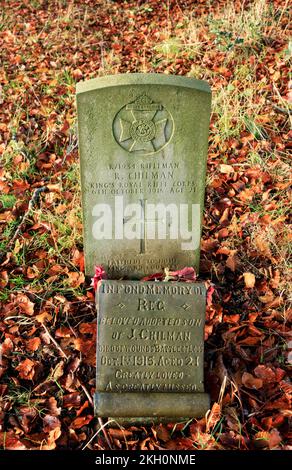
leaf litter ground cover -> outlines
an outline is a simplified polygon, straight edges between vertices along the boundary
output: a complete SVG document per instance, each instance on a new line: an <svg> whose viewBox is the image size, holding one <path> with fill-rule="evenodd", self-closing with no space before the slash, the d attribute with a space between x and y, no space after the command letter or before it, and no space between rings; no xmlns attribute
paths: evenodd
<svg viewBox="0 0 292 470"><path fill-rule="evenodd" d="M289 231L289 189L291 177L289 154L292 91L288 78L291 44L288 39L288 1L207 2L203 1L53 1L1 1L0 33L1 49L0 93L0 190L0 336L1 340L0 371L0 447L6 449L243 449L289 449L288 421L291 414L291 384L288 379L291 306L289 302L289 250L291 235ZM95 350L96 318L93 289L84 276L84 268L76 128L75 85L78 80L125 72L153 72L183 75L207 80L213 89L213 107L209 144L206 203L203 228L200 278L210 284L205 333L206 388L212 399L210 414L200 420L149 427L113 428L110 422L100 433L92 405L95 381Z"/></svg>

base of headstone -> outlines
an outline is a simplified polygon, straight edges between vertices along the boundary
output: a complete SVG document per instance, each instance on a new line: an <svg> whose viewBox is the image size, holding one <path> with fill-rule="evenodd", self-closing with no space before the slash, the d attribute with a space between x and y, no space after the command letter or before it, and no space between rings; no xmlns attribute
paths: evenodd
<svg viewBox="0 0 292 470"><path fill-rule="evenodd" d="M123 422L127 424L141 422L161 422L166 420L170 422L185 421L191 418L200 417L204 415L209 408L210 404L209 395L205 393L152 393L154 392L146 393L125 393L97 392L95 395L95 415L102 417L108 417L119 422Z"/></svg>
<svg viewBox="0 0 292 470"><path fill-rule="evenodd" d="M203 376L204 354L204 328L206 297L206 290L203 283L191 282L149 282L102 280L98 286L96 300L98 316L97 341L97 384L95 398L95 414L100 417L110 417L120 424L124 424L186 421L191 418L203 416L209 408L209 397L204 391Z"/></svg>

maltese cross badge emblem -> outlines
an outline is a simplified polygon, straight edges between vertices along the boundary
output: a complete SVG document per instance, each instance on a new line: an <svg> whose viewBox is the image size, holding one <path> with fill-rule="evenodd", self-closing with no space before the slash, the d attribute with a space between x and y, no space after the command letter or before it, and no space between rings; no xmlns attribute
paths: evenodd
<svg viewBox="0 0 292 470"><path fill-rule="evenodd" d="M172 137L174 125L172 117L162 104L153 102L145 93L136 98L136 100L124 106L116 115L113 124L113 132L116 142L124 149L131 153L139 155L150 155L159 151L167 145Z"/></svg>

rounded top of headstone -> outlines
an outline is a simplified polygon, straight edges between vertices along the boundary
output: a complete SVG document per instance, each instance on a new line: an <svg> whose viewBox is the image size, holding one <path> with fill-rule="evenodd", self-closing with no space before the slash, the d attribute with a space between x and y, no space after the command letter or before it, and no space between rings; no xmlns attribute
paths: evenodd
<svg viewBox="0 0 292 470"><path fill-rule="evenodd" d="M126 73L124 74L118 74L99 77L85 81L81 81L76 84L76 93L78 94L91 91L102 88L118 86L137 85L164 85L175 86L194 89L205 92L212 93L209 84L205 81L183 76L151 73Z"/></svg>

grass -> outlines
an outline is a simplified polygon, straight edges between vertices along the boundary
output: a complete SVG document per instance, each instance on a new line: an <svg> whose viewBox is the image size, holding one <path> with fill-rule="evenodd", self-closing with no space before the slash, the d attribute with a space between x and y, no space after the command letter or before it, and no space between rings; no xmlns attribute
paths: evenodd
<svg viewBox="0 0 292 470"><path fill-rule="evenodd" d="M43 406L43 399L36 399L32 397L32 391L22 386L11 385L9 388L9 391L7 395L4 395L3 400L9 400L13 407L14 412L17 416L19 412L19 408L23 407L27 407L31 408L36 411L40 418L46 414L46 410Z"/></svg>
<svg viewBox="0 0 292 470"><path fill-rule="evenodd" d="M17 199L16 198L13 194L2 194L4 195L0 195L0 203L1 203L3 208L6 209L12 208L14 205Z"/></svg>
<svg viewBox="0 0 292 470"><path fill-rule="evenodd" d="M263 41L271 32L271 27L274 23L277 13L273 6L264 0L257 0L251 3L247 10L242 3L242 9L236 9L232 3L229 3L220 15L211 15L209 21L211 32L215 34L216 38L215 42L224 50L228 51L234 48L239 48L243 49L254 48L261 45Z"/></svg>

